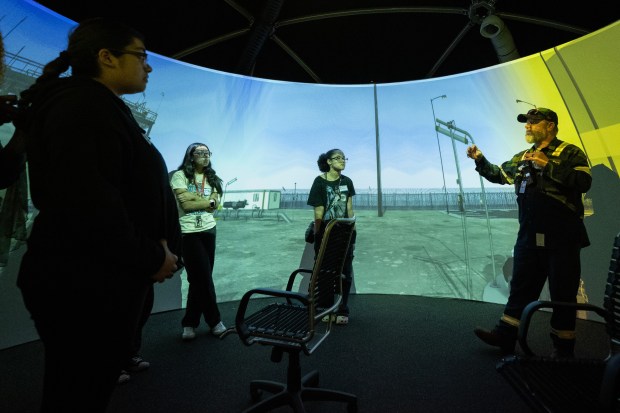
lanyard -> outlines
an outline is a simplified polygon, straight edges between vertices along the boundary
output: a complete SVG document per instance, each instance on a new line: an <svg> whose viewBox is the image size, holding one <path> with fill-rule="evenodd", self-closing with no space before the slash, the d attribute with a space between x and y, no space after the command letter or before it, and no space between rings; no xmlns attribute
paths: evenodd
<svg viewBox="0 0 620 413"><path fill-rule="evenodd" d="M196 192L202 197L204 197L204 191L206 180L206 174L203 174L202 185L203 186L199 187L197 181L196 183L195 174L194 177L194 183L196 187Z"/></svg>

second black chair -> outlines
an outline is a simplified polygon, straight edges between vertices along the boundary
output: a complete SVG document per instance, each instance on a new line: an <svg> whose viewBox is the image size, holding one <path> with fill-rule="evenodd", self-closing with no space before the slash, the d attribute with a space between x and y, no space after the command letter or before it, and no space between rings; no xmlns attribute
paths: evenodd
<svg viewBox="0 0 620 413"><path fill-rule="evenodd" d="M342 278L342 269L355 223L353 219L337 219L329 222L323 235L321 245L312 270L304 269L297 269L290 274L286 290L279 290L268 288L259 288L250 290L242 297L236 317L236 331L244 344L249 346L256 343L272 346L271 361L280 362L285 352L289 359L286 384L268 380L255 380L250 383L250 393L253 400L258 403L247 409L245 413L267 412L281 406L290 405L296 413L305 413L304 400L347 402L348 413L357 412L357 397L349 393L319 387L319 374L316 369L301 377L300 353L311 355L329 335L332 327L331 317L327 317L328 322L321 322L324 316L334 314L341 300ZM293 291L297 275L310 274L308 292L299 292ZM255 302L260 302L262 307L255 311L247 310ZM273 393L269 398L259 401L263 390ZM261 295L265 300L250 300Z"/></svg>
<svg viewBox="0 0 620 413"><path fill-rule="evenodd" d="M620 412L620 242L620 233L615 237L607 279L603 307L581 303L570 303L547 301L534 301L524 308L519 329L519 343L525 354L504 357L497 365L497 369L523 398L535 412L548 413L578 411L597 413L603 413ZM528 334L533 316L541 309L552 309L566 307L590 312L594 312L604 318L609 341L610 352L606 358L556 358L535 355L528 343Z"/></svg>

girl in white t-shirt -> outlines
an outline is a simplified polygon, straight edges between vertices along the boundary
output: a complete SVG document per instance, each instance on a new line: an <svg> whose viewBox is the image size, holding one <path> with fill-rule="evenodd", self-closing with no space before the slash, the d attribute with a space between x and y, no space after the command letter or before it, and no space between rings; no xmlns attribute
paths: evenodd
<svg viewBox="0 0 620 413"><path fill-rule="evenodd" d="M221 318L217 303L215 288L212 276L215 255L216 239L216 223L212 213L218 208L222 191L222 180L217 175L211 164L211 152L205 143L192 143L187 149L183 160L177 171L172 174L171 186L176 195L181 229L183 236L183 259L189 285L185 315L182 320L183 332L181 337L185 340L195 339L195 329L199 326L201 315L209 326L212 334L219 336L226 330Z"/></svg>

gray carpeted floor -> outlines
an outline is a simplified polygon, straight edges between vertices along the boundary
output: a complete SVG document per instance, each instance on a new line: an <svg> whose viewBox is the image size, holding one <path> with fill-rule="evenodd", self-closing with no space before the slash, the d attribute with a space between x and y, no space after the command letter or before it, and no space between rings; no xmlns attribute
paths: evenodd
<svg viewBox="0 0 620 413"><path fill-rule="evenodd" d="M528 411L527 406L495 370L499 352L479 342L471 331L477 325L492 327L501 313L502 305L463 300L391 295L353 295L351 301L352 314L350 324L336 329L313 355L301 357L303 373L316 368L320 373L320 386L357 394L360 413L466 412L522 413ZM270 348L257 345L248 348L234 334L221 340L208 334L206 326L201 326L195 341L183 342L180 338L182 309L153 315L146 326L142 356L152 363L149 370L133 375L129 383L117 387L109 409L110 413L238 413L250 405L249 382L253 379L286 380L287 358L280 363L270 362ZM42 376L43 356L41 343L36 341L0 351L0 412L36 413ZM577 355L592 357L603 356L608 350L607 337L602 323L579 320ZM542 354L551 351L548 336L548 313L542 313L533 323L538 333L531 347ZM306 405L309 412L346 412L343 403L310 402ZM233 326L237 302L220 303L224 323ZM279 409L275 412L287 412L291 409Z"/></svg>

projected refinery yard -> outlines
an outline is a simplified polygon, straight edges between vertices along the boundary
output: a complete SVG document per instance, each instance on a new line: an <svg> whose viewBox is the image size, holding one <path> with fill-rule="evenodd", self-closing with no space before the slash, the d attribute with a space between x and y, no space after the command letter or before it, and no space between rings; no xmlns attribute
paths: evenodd
<svg viewBox="0 0 620 413"><path fill-rule="evenodd" d="M20 92L28 88L42 74L44 66L47 62L43 63L38 62L18 54L6 52L5 61L6 66L4 80L0 85L0 95L15 95L19 96ZM147 107L145 102L136 103L122 98L131 110L140 127L146 131L148 137L157 118L157 113Z"/></svg>
<svg viewBox="0 0 620 413"><path fill-rule="evenodd" d="M355 291L359 293L378 293L411 294L493 301L504 301L507 293L507 276L501 272L510 255L517 227L515 199L508 190L486 195L493 219L489 221L480 207L480 193L474 192L400 190L383 192L381 201L384 212L377 216L378 192L361 192L353 199L358 222L358 236L355 254ZM303 241L303 233L313 211L305 204L307 193L275 190L235 191L230 189L224 193L223 207L216 215L218 222L217 258L213 271L220 301L237 300L249 287L283 287L291 271L300 266L312 266L313 248ZM5 79L0 88L0 94L18 94L30 86L42 72L44 64L18 54L7 53ZM149 134L157 118L157 113L146 106L146 102L138 103L125 100L139 124ZM4 144L9 137L7 128L2 128L0 136ZM187 290L186 278L181 273L183 296Z"/></svg>

